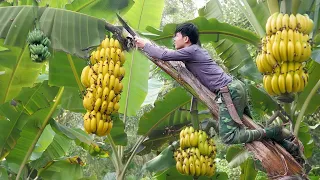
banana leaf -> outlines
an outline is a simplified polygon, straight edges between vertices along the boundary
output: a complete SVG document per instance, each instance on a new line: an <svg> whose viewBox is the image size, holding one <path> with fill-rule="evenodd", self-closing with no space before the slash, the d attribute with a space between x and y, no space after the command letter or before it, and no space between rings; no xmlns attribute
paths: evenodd
<svg viewBox="0 0 320 180"><path fill-rule="evenodd" d="M24 128L25 124L29 122L28 121L38 110L46 108L50 106L50 101L51 103L58 91L58 88L48 86L47 81L37 85L33 88L23 88L19 95L12 101L4 104L0 106L1 121L0 122L0 131L2 132L0 136L0 147L1 157L3 157L12 150L16 146L18 142L17 142L20 137L20 133Z"/></svg>

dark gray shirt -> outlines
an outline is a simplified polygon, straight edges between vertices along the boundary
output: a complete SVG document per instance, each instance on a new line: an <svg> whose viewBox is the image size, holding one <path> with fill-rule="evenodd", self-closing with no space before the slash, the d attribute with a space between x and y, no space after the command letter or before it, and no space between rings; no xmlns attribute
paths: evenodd
<svg viewBox="0 0 320 180"><path fill-rule="evenodd" d="M187 69L205 86L212 91L218 90L226 85L232 81L231 77L223 71L223 69L213 61L209 54L206 50L195 44L178 50L173 50L162 48L154 44L146 43L143 49L149 56L166 61L183 61Z"/></svg>

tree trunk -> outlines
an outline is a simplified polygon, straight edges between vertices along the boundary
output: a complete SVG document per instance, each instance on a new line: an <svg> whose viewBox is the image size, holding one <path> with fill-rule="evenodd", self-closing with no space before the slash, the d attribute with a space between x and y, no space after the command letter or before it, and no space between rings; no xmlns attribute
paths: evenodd
<svg viewBox="0 0 320 180"><path fill-rule="evenodd" d="M272 179L277 179L286 176L294 175L299 174L303 174L302 168L288 152L283 148L279 145L272 141L263 140L261 141L255 141L251 143L246 143L245 146L247 150L252 152L258 160L260 160L268 175ZM147 53L140 51L146 56L154 63L162 69L173 78L183 86L187 90L193 95L202 101L209 109L213 115L214 119L218 119L218 107L215 101L216 95L200 83L186 68L182 62L176 61L163 61L150 57ZM256 129L260 127L254 123L248 116L244 115L243 122L246 126L252 129Z"/></svg>

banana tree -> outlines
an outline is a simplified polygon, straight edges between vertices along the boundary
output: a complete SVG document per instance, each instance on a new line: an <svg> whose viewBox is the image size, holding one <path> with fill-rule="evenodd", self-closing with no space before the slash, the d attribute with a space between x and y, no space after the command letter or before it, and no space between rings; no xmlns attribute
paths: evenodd
<svg viewBox="0 0 320 180"><path fill-rule="evenodd" d="M92 1L76 0L69 4L66 2L56 3L41 1L40 6L23 6L30 5L35 1L19 1L19 6L9 6L0 8L0 36L2 40L0 46L5 48L1 52L0 72L6 72L0 77L2 81L1 106L1 132L6 132L1 139L1 159L6 158L7 166L13 174L17 174L17 179L26 177L30 173L29 168L38 172L38 176L45 178L55 173L60 178L70 178L65 174L76 165L76 172L81 171L80 162L74 163L73 158L64 157L68 145L63 143L63 138L73 140L85 149L89 150L94 155L104 156L106 152L101 150L83 130L75 129L70 129L60 125L52 119L58 107L78 112L84 112L79 95L84 89L80 81L81 70L85 67L88 50L99 45L104 38L106 33L111 33L105 30L107 22L115 22L115 12L119 10L133 28L142 32L146 29L157 36L146 36L161 44L171 46L171 38L175 24L167 25L163 31L158 31L164 1L133 2L128 0L116 1L104 1L100 0ZM169 129L176 133L184 125L190 122L188 115L183 109L187 109L191 98L183 89L179 88L172 91L163 102L157 102L154 111L146 114L140 121L139 134L143 136L138 140L129 153L125 155L124 148L127 142L124 125L128 116L136 115L146 95L149 67L147 59L142 52L133 51L126 54L127 62L125 66L128 73L124 80L124 89L120 103L121 107L119 112L124 115L123 119L115 121L113 130L104 142L112 148L111 158L116 170L118 179L123 179L127 168L133 157L145 146L144 150L159 148L153 143L161 144L170 140L175 140L175 133L170 133L164 138L161 134ZM215 19L207 19L203 16L192 21L199 25L200 32L206 32L201 35L202 42L216 42L215 47L224 60L235 73L238 69L243 76L255 81L261 81L261 77L254 65L243 44L249 43L257 46L259 42L259 36L247 31L219 22ZM210 101L215 95L208 91L183 68L179 64L169 63L164 63L154 60L154 62L172 76L194 95L198 97L213 112L213 117L217 118L217 106ZM39 27L52 41L52 56L47 63L33 63L30 58L26 39L28 32L34 28L34 22L39 23ZM280 151L286 158L291 156L278 146L273 148L268 142L256 143L246 145L247 148L253 150L260 160L265 160L269 154L262 154L263 150L269 152L276 162L280 162L281 158L273 154L269 149ZM39 153L35 147L38 143L43 144L42 135L45 140L48 135L52 139L51 143L43 146L42 154L33 159L31 155ZM49 73L48 80L34 85L42 69L49 65ZM289 158L289 172L301 172L300 167ZM265 166L268 172L281 173L281 168L277 169L270 167L273 162L265 161ZM246 117L246 123L253 127L253 123ZM60 148L65 150L53 155L53 152ZM209 12L211 8L203 10L204 15ZM50 127L54 130L54 137L46 134L52 134ZM248 54L238 58L243 52ZM51 7L40 7L47 4ZM248 1L253 6L258 5ZM265 8L265 4L259 5ZM182 73L178 77L177 72ZM50 8L56 7L65 9ZM231 45L236 42L236 46Z"/></svg>
<svg viewBox="0 0 320 180"><path fill-rule="evenodd" d="M315 27L318 27L318 8L318 4L314 1L299 7L298 2L294 2L280 5L280 1L271 1L265 2L253 1L247 0L249 1L237 1L239 5L245 13L256 31L262 38L265 34L265 26L267 18L270 16L269 10L272 12L279 11L279 7L284 10L281 12L286 12L286 7L288 13L292 9L293 12L305 13L307 11L314 9L315 16L314 17ZM316 102L318 95L314 92L320 87L318 86L319 74L311 70L310 74L314 82L310 82L304 91L298 95L297 101L293 107L294 108L299 105L298 99L303 99L304 108L300 111L297 122L295 125L295 133L297 134L298 130L303 128L299 123L301 121L307 106L312 107L311 114L320 104ZM193 77L188 76L182 72L187 71L174 63L163 63L153 59L156 64L164 69L168 73L186 87L187 90L189 85L184 85L186 83L190 85ZM267 96L262 90L256 90L256 87L252 86L250 88L253 94L252 100L256 106L260 107L260 109L264 106L270 113L276 109L276 100ZM216 50L222 59L226 59L226 62L231 63L237 61L239 65L239 55L237 55L235 51L229 51L232 53L225 53L233 46L231 45L220 48L222 43L226 42L222 41L214 44ZM161 33L149 28L150 32L157 34L153 37L149 35L147 36L160 44L167 45L169 41L168 34L172 33L172 27L164 28L164 29ZM312 142L310 145L310 136L306 137L307 131L299 133L299 136L306 147L305 152L306 156L310 157L309 147L313 147ZM201 95L206 94L208 91L202 91L203 87L193 86L191 92L197 88L198 90L197 94L199 95L201 100L206 101L206 98L201 98ZM207 14L203 12L207 11L208 16L213 13L207 8L218 2L210 1L207 6L201 13L205 15ZM246 69L251 65L252 70L256 68L252 65L253 60L249 57L251 60L246 62L246 67L239 66L239 68ZM255 78L249 77L244 77L253 80L256 82L261 82L261 76L255 76ZM310 62L310 69L317 68L318 64L314 62ZM213 29L212 34L225 34L222 32L217 30L215 33ZM317 36L318 32L315 30L318 28L314 28L315 32L313 33L313 37ZM200 30L201 35L201 26L204 23L198 23ZM315 102L310 102L312 96L315 98ZM211 112L215 112L217 108L212 108ZM317 53L317 45L313 47ZM206 105L210 108L208 100ZM317 60L316 56L313 56L314 60ZM301 168L298 164L295 168ZM178 71L179 77L175 76ZM306 95L308 95L308 100L306 101ZM241 53L244 53L245 51L241 50ZM184 78L180 78L184 75L186 75ZM197 24L196 20L192 21ZM204 38L204 40L208 40L208 38ZM269 98L271 100L264 101ZM303 104L300 101L300 106ZM193 81L192 84L197 83ZM213 96L211 94L208 98ZM253 72L257 72L255 69ZM292 112L290 109L289 113ZM298 109L293 109L294 111Z"/></svg>

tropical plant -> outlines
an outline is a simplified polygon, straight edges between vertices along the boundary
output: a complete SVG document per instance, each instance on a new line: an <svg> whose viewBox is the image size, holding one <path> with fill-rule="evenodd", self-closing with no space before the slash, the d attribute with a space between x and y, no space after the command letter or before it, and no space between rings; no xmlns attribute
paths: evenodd
<svg viewBox="0 0 320 180"><path fill-rule="evenodd" d="M0 1L0 86L2 90L0 94L0 134L1 179L15 178L20 179L35 178L78 179L85 178L82 171L83 161L77 156L67 157L66 153L72 141L89 152L92 156L109 157L113 163L117 179L124 179L128 167L135 155L148 153L152 150L162 151L156 158L146 163L140 175L146 170L157 173L153 176L158 179L164 179L168 176L176 178L185 178L177 172L173 158L173 150L177 148L179 131L186 125L193 124L197 130L199 120L201 129L209 129L217 118L217 105L211 100L216 96L204 88L186 69L175 62L163 62L149 57L142 52L133 50L126 52L126 75L123 80L124 88L120 102L119 118L115 119L111 133L105 138L103 143L98 143L82 129L66 127L55 120L57 113L61 109L84 113L81 97L85 89L80 80L81 71L86 66L91 50L96 48L106 36L115 32L109 27L117 27L116 11L122 16L135 31L161 45L172 47L171 37L177 24L167 24L159 31L164 4L163 0L134 1L130 0L107 1L101 0L47 1L22 0L18 1ZM235 0L256 32L248 31L221 21L223 16L219 1L210 0L199 12L199 16L191 21L198 25L202 43L210 43L230 73L248 81L253 110L257 112L264 111L269 118L278 107L277 99L270 97L261 87L262 77L258 71L247 47L248 44L258 48L260 44L260 38L265 35L265 25L269 16L280 7L281 12L307 14L314 20L314 27L312 35L313 43L312 60L308 61L310 81L302 93L297 94L293 103L282 104L293 121L292 128L305 147L305 157L311 157L313 145L308 124L301 122L304 115L313 113L319 106L319 66L319 32L320 20L319 12L320 0L314 0L299 4L300 0L285 1L271 0L264 1L248 0ZM241 178L255 177L257 173L253 167L254 161L248 157L255 156L270 175L282 175L281 156L289 157L286 161L289 174L302 172L301 166L284 150L267 142L246 143L245 148L254 154L250 154L242 147L233 147L228 150L226 159L234 166L240 165L242 171ZM161 99L156 101L152 109L140 118L138 132L140 137L129 152L124 150L128 142L126 132L124 128L128 118L135 115L144 101L147 94L149 71L149 63L148 58L182 85L171 90ZM29 47L27 42L28 32L38 28L52 41L49 50L52 54L47 61L35 63L31 60ZM248 117L244 117L244 123L251 128L259 127ZM227 179L227 173L217 172L213 178ZM187 91L202 102L197 102Z"/></svg>

